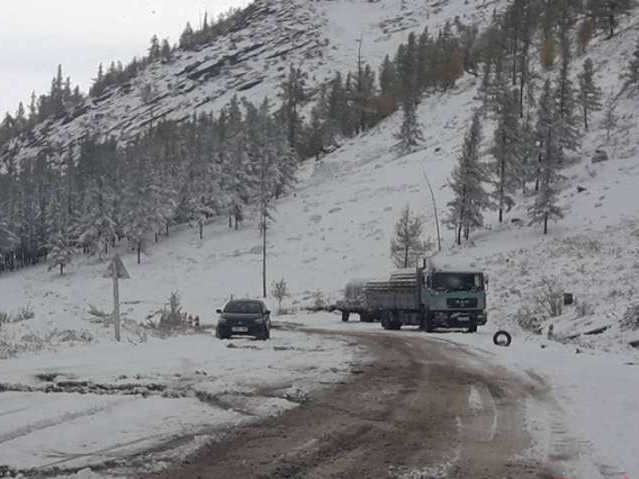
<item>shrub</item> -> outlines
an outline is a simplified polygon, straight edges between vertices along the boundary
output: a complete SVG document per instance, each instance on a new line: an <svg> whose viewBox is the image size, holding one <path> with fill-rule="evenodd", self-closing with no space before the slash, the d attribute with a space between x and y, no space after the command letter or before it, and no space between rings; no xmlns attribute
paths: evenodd
<svg viewBox="0 0 639 479"><path fill-rule="evenodd" d="M538 312L533 309L524 306L518 310L515 314L515 319L518 325L523 329L532 332L536 334L541 334L542 328L542 319Z"/></svg>
<svg viewBox="0 0 639 479"><path fill-rule="evenodd" d="M19 309L17 314L16 315L13 320L13 322L18 322L25 321L31 319L35 317L35 314L32 308L30 303L29 303L24 307Z"/></svg>
<svg viewBox="0 0 639 479"><path fill-rule="evenodd" d="M591 315L594 314L594 307L591 303L587 302L581 302L581 301L576 304L576 314L578 318Z"/></svg>
<svg viewBox="0 0 639 479"><path fill-rule="evenodd" d="M563 289L555 279L549 278L542 278L541 285L535 297L535 303L544 314L551 318L556 317L561 315L563 311Z"/></svg>
<svg viewBox="0 0 639 479"><path fill-rule="evenodd" d="M170 293L169 302L160 312L160 318L158 326L162 329L173 329L184 324L184 316L181 311L182 307L181 305L180 296L178 290Z"/></svg>
<svg viewBox="0 0 639 479"><path fill-rule="evenodd" d="M313 309L317 311L326 310L328 307L328 303L324 295L321 291L317 291L313 293Z"/></svg>
<svg viewBox="0 0 639 479"><path fill-rule="evenodd" d="M288 290L287 284L284 278L279 281L272 283L272 287L271 294L277 299L278 303L278 314L282 314L282 300L289 295Z"/></svg>
<svg viewBox="0 0 639 479"><path fill-rule="evenodd" d="M627 309L623 316L620 320L620 329L627 331L635 331L639 330L639 304L631 304Z"/></svg>
<svg viewBox="0 0 639 479"><path fill-rule="evenodd" d="M88 314L93 317L89 320L93 323L106 324L110 324L112 321L112 313L107 313L103 311L92 305L89 305Z"/></svg>

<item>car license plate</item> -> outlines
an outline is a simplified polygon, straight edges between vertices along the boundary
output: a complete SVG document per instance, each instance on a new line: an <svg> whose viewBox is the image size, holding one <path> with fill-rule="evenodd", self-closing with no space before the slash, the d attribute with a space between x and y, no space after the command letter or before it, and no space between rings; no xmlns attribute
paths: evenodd
<svg viewBox="0 0 639 479"><path fill-rule="evenodd" d="M248 332L248 328L246 327L232 327L232 332Z"/></svg>
<svg viewBox="0 0 639 479"><path fill-rule="evenodd" d="M470 317L466 316L459 316L458 319L458 321L465 322L470 320Z"/></svg>

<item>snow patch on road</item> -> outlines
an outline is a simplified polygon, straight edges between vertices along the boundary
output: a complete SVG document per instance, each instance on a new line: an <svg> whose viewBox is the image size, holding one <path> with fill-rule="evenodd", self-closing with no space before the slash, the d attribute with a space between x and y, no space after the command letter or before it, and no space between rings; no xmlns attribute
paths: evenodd
<svg viewBox="0 0 639 479"><path fill-rule="evenodd" d="M485 407L482 401L481 396L476 386L472 385L470 389L468 400L469 405L471 412L476 413L481 411Z"/></svg>

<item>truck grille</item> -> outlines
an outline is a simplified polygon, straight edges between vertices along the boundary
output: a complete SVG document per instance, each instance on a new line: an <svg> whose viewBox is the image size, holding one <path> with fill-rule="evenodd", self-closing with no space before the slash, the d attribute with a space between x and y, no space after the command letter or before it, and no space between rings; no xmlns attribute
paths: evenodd
<svg viewBox="0 0 639 479"><path fill-rule="evenodd" d="M447 298L447 306L451 308L459 308L463 309L468 308L477 308L478 303L477 298Z"/></svg>

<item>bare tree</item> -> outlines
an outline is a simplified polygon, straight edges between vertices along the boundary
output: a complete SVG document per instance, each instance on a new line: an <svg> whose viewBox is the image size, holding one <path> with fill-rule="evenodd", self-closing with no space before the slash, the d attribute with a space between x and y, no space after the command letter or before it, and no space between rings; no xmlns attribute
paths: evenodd
<svg viewBox="0 0 639 479"><path fill-rule="evenodd" d="M286 282L284 278L280 279L282 280L277 281L273 281L271 288L271 293L273 297L277 299L278 303L278 314L282 314L282 302L285 297L289 296L288 287Z"/></svg>

